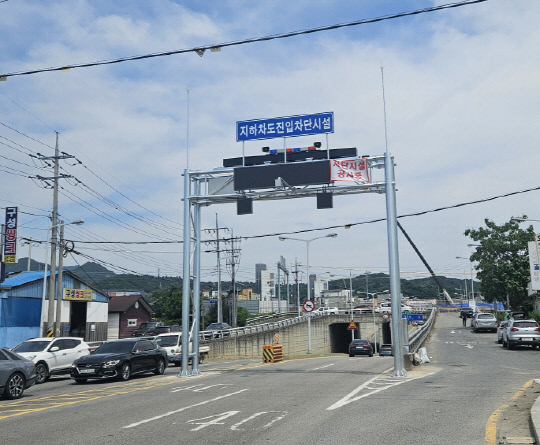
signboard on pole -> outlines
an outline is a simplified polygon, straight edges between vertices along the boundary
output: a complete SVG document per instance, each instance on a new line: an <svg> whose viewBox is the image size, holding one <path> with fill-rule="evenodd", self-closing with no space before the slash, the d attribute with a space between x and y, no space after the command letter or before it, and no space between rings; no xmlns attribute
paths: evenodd
<svg viewBox="0 0 540 445"><path fill-rule="evenodd" d="M356 330L357 328L357 326L353 320L352 319L347 328L347 330Z"/></svg>
<svg viewBox="0 0 540 445"><path fill-rule="evenodd" d="M16 263L16 256L17 234L18 212L18 207L6 207L5 220L4 246L3 253L3 263Z"/></svg>
<svg viewBox="0 0 540 445"><path fill-rule="evenodd" d="M407 313L409 314L402 314L402 318L411 321L423 321L423 314L413 314Z"/></svg>
<svg viewBox="0 0 540 445"><path fill-rule="evenodd" d="M333 181L351 182L362 183L370 183L370 177L367 159L362 158L350 159L344 158L346 159L335 159L330 161L331 170L330 173L330 180Z"/></svg>
<svg viewBox="0 0 540 445"><path fill-rule="evenodd" d="M303 303L303 307L304 311L308 312L312 312L315 308L315 303L311 300L307 300Z"/></svg>
<svg viewBox="0 0 540 445"><path fill-rule="evenodd" d="M64 300L81 301L92 301L92 290L88 289L76 289L64 288L63 296Z"/></svg>
<svg viewBox="0 0 540 445"><path fill-rule="evenodd" d="M301 115L264 119L258 119L246 121L236 121L237 142L241 141L258 140L285 137L293 137L318 134L334 133L334 123L333 112L325 112L308 115Z"/></svg>

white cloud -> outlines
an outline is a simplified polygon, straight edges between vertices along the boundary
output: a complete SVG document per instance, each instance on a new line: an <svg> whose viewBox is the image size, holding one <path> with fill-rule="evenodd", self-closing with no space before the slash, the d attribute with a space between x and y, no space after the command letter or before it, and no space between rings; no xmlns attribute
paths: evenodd
<svg viewBox="0 0 540 445"><path fill-rule="evenodd" d="M389 146L397 161L398 215L474 200L536 186L539 156L535 147L539 92L538 82L540 33L535 20L540 6L532 2L493 2L318 34L226 48L219 53L185 54L68 71L13 77L0 84L1 122L54 147L54 129L61 131L61 149L72 154L121 193L158 215L182 224L183 171L186 163L187 109L187 86L191 87L189 131L190 167L201 170L219 167L223 158L241 156L241 145L235 141L235 121L325 111L335 112L337 133L328 136L332 147L356 146L361 154L382 155L385 147L380 65L384 64ZM294 7L251 8L250 2L220 2L220 6L196 10L167 1L131 2L129 10L117 3L60 0L48 9L29 1L3 3L0 24L10 31L10 39L0 41L0 50L6 57L0 71L7 72L165 51L389 14L378 2L343 2L340 10L329 3L295 2ZM234 206L213 206L203 209L203 228L214 226L216 211L220 221L241 236L309 229L365 221L385 216L385 195L336 196L333 210L316 210L314 199L254 203L254 215L237 217ZM464 229L481 225L486 217L501 222L524 212L533 217L536 191L486 203L402 220L404 226L432 266L453 274L464 268L454 257L468 255ZM387 269L386 225L382 222L335 230L339 238L314 242L309 260L316 272L338 267L375 271ZM279 242L276 237L243 241L241 263L247 280L258 262L275 263L280 255L305 262L304 243ZM2 173L3 206L10 201L44 210L50 208L52 192L36 187L31 180ZM60 210L66 218L86 218L84 229L109 240L135 240L151 238L102 220L62 197ZM93 250L92 255L126 268L152 273L173 274L170 262L181 262L181 254L141 254L156 266ZM64 165L66 171L103 195L144 216L164 222L112 190L84 167ZM164 233L107 206L79 188L62 182L62 186L107 212L159 237ZM408 273L426 271L404 239L400 238L401 266ZM49 156L53 151L2 126L0 135ZM22 230L21 235L42 238L48 222L42 219ZM246 143L246 154L258 154L262 145L282 147L282 140ZM12 159L30 161L25 155L1 145L1 152ZM429 6L431 2L401 3L399 11ZM212 254L204 254L203 263L209 267L216 261ZM93 235L76 228L68 229L89 240ZM288 142L301 145L313 142L310 137ZM309 238L330 232L314 232L297 236ZM32 114L23 111L7 98L13 99ZM143 249L162 252L164 246ZM6 159L1 165L16 165Z"/></svg>

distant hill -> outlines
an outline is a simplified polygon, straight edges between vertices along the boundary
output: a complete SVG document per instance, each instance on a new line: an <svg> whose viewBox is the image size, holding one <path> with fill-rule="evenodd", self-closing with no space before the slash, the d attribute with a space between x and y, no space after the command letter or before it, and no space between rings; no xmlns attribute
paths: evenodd
<svg viewBox="0 0 540 445"><path fill-rule="evenodd" d="M82 280L104 291L121 290L132 290L143 291L148 294L160 288L167 288L173 285L182 287L182 277L158 277L147 275L143 276L132 274L116 274L98 263L88 262L80 266L65 268L75 274ZM401 279L401 291L405 296L426 299L437 298L439 290L435 281L431 277L408 280ZM381 293L390 289L390 282L388 274L368 274L367 291ZM452 297L463 293L464 284L462 279L450 278L438 276L439 280ZM352 278L353 289L358 296L366 296L366 278L360 275ZM28 258L20 258L16 264L6 264L6 273L26 271L28 266ZM349 278L334 280L330 280L329 285L331 289L349 288ZM210 290L217 290L217 282L201 282L201 289ZM44 269L45 264L31 259L31 270L36 271ZM227 292L233 284L228 281L222 281L222 289ZM301 295L306 293L304 282L300 285ZM480 283L475 282L475 289L479 289ZM285 292L284 286L281 292ZM293 286L291 282L291 293Z"/></svg>

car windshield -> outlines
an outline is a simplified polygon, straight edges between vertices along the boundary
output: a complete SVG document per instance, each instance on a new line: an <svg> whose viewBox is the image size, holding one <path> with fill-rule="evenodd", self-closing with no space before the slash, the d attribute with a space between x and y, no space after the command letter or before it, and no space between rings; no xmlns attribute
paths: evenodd
<svg viewBox="0 0 540 445"><path fill-rule="evenodd" d="M489 314L482 314L478 315L478 318L481 319L494 319L495 317L493 315Z"/></svg>
<svg viewBox="0 0 540 445"><path fill-rule="evenodd" d="M159 337L155 338L155 342L160 346L162 347L167 346L176 346L178 342L179 336L177 335L169 335L171 336L167 336Z"/></svg>
<svg viewBox="0 0 540 445"><path fill-rule="evenodd" d="M534 321L516 321L513 326L517 328L533 328L538 327L538 324Z"/></svg>
<svg viewBox="0 0 540 445"><path fill-rule="evenodd" d="M51 343L50 341L26 341L16 346L13 351L17 353L38 352L44 351Z"/></svg>
<svg viewBox="0 0 540 445"><path fill-rule="evenodd" d="M93 354L99 354L120 353L124 353L131 352L134 345L134 342L128 342L121 341L117 342L111 342L105 343L95 350Z"/></svg>
<svg viewBox="0 0 540 445"><path fill-rule="evenodd" d="M145 323L141 323L141 326L140 324L139 329L151 329L156 327L157 323L155 322L143 322Z"/></svg>
<svg viewBox="0 0 540 445"><path fill-rule="evenodd" d="M212 323L205 329L208 330L216 330L227 329L230 327L224 323Z"/></svg>
<svg viewBox="0 0 540 445"><path fill-rule="evenodd" d="M357 340L353 340L352 343L353 344L366 344L370 343L366 340L362 340L361 339Z"/></svg>

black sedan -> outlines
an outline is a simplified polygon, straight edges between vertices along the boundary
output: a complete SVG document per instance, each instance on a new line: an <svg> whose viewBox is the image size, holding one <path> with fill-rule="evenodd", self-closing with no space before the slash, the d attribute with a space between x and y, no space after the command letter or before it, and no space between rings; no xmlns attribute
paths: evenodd
<svg viewBox="0 0 540 445"><path fill-rule="evenodd" d="M167 366L167 352L153 341L139 338L132 338L106 342L89 355L81 357L73 362L71 369L71 377L78 383L83 383L90 379L99 379L114 378L125 381L135 374L151 372L157 375L163 374Z"/></svg>
<svg viewBox="0 0 540 445"><path fill-rule="evenodd" d="M5 348L0 348L0 393L4 398L13 400L22 397L24 390L35 384L36 379L36 374L35 365L33 361L25 358Z"/></svg>
<svg viewBox="0 0 540 445"><path fill-rule="evenodd" d="M365 339L354 339L349 345L349 357L352 357L356 355L368 355L369 357L373 357L373 348L369 340Z"/></svg>
<svg viewBox="0 0 540 445"><path fill-rule="evenodd" d="M379 355L380 356L393 356L392 347L392 345L390 344L382 344L380 348Z"/></svg>

